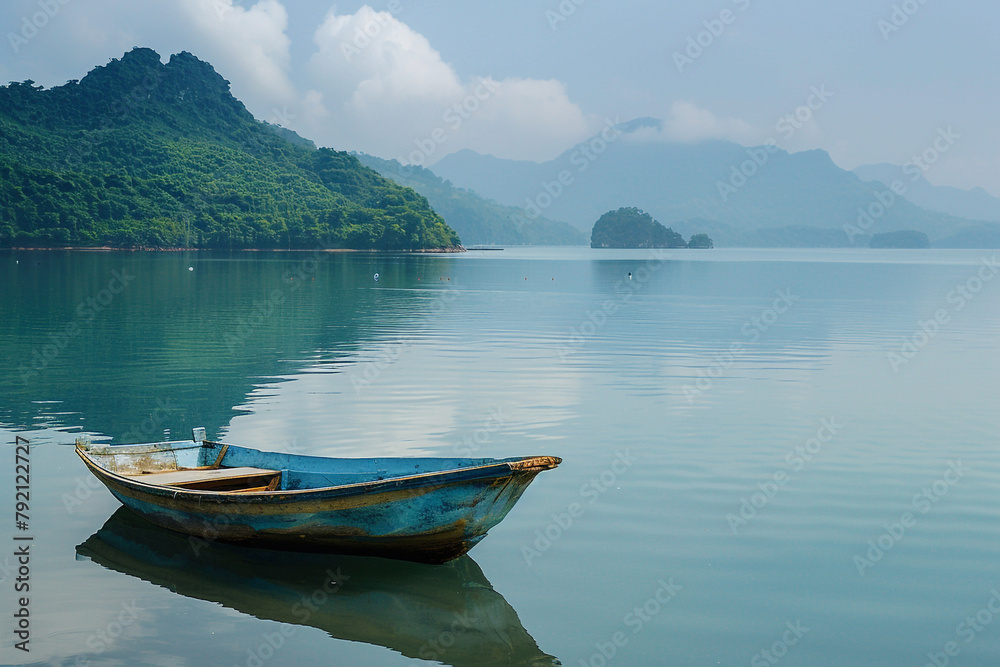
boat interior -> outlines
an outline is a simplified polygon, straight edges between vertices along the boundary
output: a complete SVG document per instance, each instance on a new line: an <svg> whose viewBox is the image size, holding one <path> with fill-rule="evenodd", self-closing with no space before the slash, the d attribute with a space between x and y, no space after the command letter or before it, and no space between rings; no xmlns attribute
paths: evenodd
<svg viewBox="0 0 1000 667"><path fill-rule="evenodd" d="M143 445L83 446L87 458L100 467L137 481L192 490L222 493L240 493L316 489L375 481L432 471L428 461L419 461L404 468L373 460L362 461L341 459L337 461L335 470L330 469L332 459L264 453L220 443L184 441L157 443ZM438 463L437 469L460 467L453 461Z"/></svg>
<svg viewBox="0 0 1000 667"><path fill-rule="evenodd" d="M163 485L192 490L233 493L242 493L310 489L314 489L380 480L385 479L385 475L309 471L289 469L275 470L248 466L232 467L205 467L166 469L155 471L142 471L131 473L119 473L129 478L158 485Z"/></svg>
<svg viewBox="0 0 1000 667"><path fill-rule="evenodd" d="M283 490L281 482L285 471L280 471L249 467L221 468L193 468L129 474L123 475L140 481L192 490L235 493L259 492Z"/></svg>
<svg viewBox="0 0 1000 667"><path fill-rule="evenodd" d="M488 468L510 460L509 469L547 469L559 464L559 459L552 457L530 457L519 459L382 458L356 459L330 458L263 451L205 440L204 429L197 428L191 441L176 441L131 445L93 445L83 437L78 440L77 446L83 456L97 466L131 479L148 483L191 490L221 493L245 493L317 489L371 482L436 472L455 472L463 469Z"/></svg>

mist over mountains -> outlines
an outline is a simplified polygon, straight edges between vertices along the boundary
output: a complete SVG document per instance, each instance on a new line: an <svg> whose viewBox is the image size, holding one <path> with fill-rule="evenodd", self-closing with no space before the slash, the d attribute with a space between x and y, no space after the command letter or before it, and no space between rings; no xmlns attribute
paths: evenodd
<svg viewBox="0 0 1000 667"><path fill-rule="evenodd" d="M886 163L859 166L852 170L857 175L865 181L878 181L888 186L895 181L902 181L906 187L905 198L917 205L928 210L978 220L1000 222L1000 198L995 197L979 187L968 190L950 186L936 186L931 184L916 165L895 165Z"/></svg>
<svg viewBox="0 0 1000 667"><path fill-rule="evenodd" d="M901 193L886 183L839 168L824 150L789 153L772 144L750 147L723 140L682 143L657 140L662 121L646 118L608 127L549 162L539 163L501 159L465 150L447 155L431 167L433 172L460 187L520 209L527 220L543 216L568 223L586 233L604 212L631 205L647 211L660 222L685 235L704 231L723 246L766 246L867 247L873 234L909 230L926 233L934 247L995 247L1000 241L999 217L983 217L991 212L989 201L973 202L981 194L973 191L961 206L939 191L937 198L914 196L924 207L905 196L920 191L916 186Z"/></svg>
<svg viewBox="0 0 1000 667"><path fill-rule="evenodd" d="M414 166L404 166L395 160L386 160L358 152L356 156L360 162L402 186L411 188L426 198L430 204L460 236L466 245L583 245L588 241L581 231L569 224L550 220L543 216L528 220L517 207L507 206L480 196L472 191L456 187L450 182L437 176L430 169Z"/></svg>
<svg viewBox="0 0 1000 667"><path fill-rule="evenodd" d="M544 163L504 159L465 150L447 155L429 169L402 166L392 160L320 148L292 131L255 120L211 65L183 52L164 63L150 50L138 48L74 81L46 90L29 81L0 88L0 245L106 245L128 247L306 247L321 242L334 247L382 249L442 248L465 244L583 245L603 213L635 206L685 237L706 232L718 246L868 247L874 235L908 231L926 235L932 247L1000 247L1000 200L979 188L969 190L931 185L916 165L875 164L844 171L822 149L788 153L773 142L749 147L721 139L686 143L665 140L664 122L650 118L607 124L592 137Z"/></svg>

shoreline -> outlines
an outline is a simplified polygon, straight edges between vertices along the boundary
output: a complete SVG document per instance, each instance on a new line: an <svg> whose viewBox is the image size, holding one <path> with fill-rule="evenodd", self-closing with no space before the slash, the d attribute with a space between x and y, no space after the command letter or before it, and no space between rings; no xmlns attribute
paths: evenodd
<svg viewBox="0 0 1000 667"><path fill-rule="evenodd" d="M344 252L369 253L437 254L462 253L468 250L460 245L441 248L418 249L404 250L372 249L328 248L234 248L230 249L220 248L147 248L143 247L129 248L118 248L107 246L25 247L15 246L0 248L0 252L7 251L78 251L101 252L226 252L313 252L336 253Z"/></svg>

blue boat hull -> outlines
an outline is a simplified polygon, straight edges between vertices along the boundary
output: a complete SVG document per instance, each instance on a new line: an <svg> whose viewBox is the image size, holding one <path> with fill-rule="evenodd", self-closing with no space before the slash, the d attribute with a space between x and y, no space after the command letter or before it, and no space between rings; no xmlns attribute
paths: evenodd
<svg viewBox="0 0 1000 667"><path fill-rule="evenodd" d="M561 461L553 456L510 459L333 459L272 453L206 441L194 449L189 442L175 448L176 443L92 448L78 445L77 454L122 504L157 525L191 535L194 549L200 541L219 540L253 546L386 557L438 564L465 554L506 516L538 472L555 467ZM204 490L156 484L157 473L206 469L217 471L257 468L280 474L281 486L268 490ZM168 462L172 458L202 465L190 468ZM319 480L348 482L311 488ZM203 465L214 458L215 466Z"/></svg>

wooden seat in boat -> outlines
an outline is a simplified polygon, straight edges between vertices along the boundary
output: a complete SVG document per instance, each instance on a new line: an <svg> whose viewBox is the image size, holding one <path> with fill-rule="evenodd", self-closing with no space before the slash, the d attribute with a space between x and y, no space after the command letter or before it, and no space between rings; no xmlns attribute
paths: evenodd
<svg viewBox="0 0 1000 667"><path fill-rule="evenodd" d="M281 471L250 467L236 467L232 468L209 468L170 470L126 475L131 478L154 484L197 490L240 492L274 490L280 481Z"/></svg>

